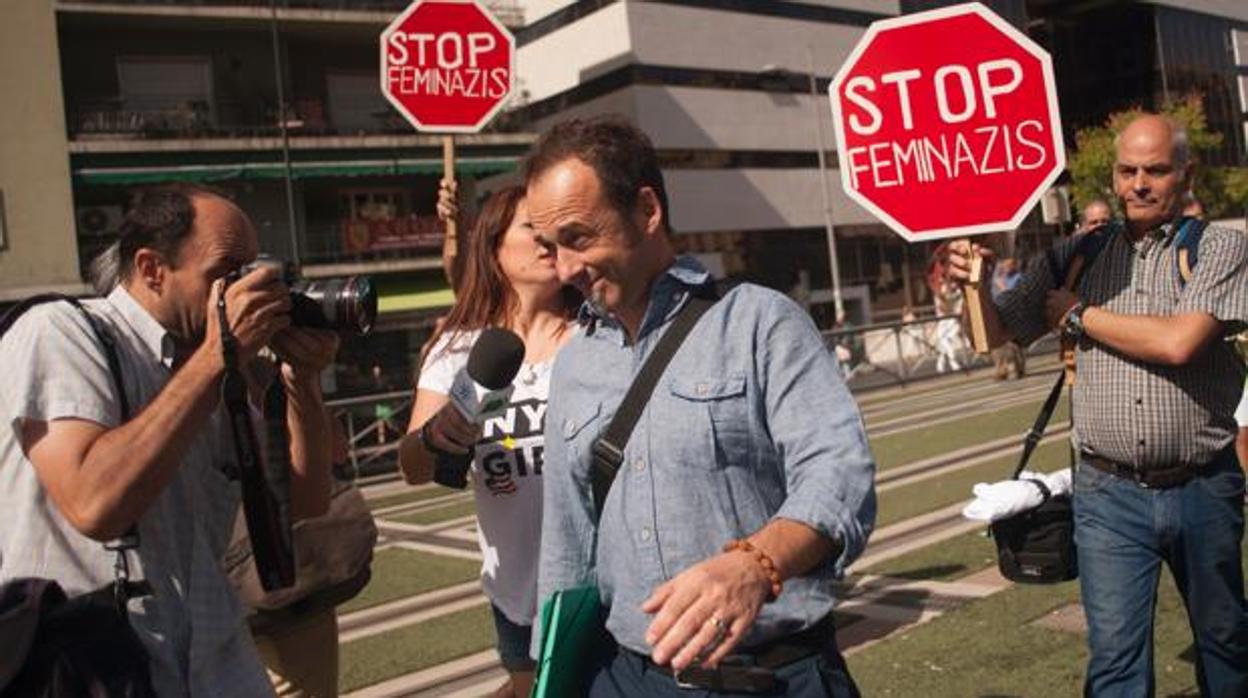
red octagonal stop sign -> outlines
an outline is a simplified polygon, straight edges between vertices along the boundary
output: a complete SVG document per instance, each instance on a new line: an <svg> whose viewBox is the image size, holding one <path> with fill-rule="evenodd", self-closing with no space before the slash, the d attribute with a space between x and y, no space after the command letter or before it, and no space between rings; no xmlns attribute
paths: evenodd
<svg viewBox="0 0 1248 698"><path fill-rule="evenodd" d="M1016 228L1066 165L1051 60L1044 51L1009 24L977 2L875 22L868 29L829 87L843 185L847 194L911 242Z"/></svg>
<svg viewBox="0 0 1248 698"><path fill-rule="evenodd" d="M511 89L514 60L514 39L508 30L475 0L416 0L383 31L380 38L381 90L388 100L417 130L443 132L477 132L502 108Z"/></svg>

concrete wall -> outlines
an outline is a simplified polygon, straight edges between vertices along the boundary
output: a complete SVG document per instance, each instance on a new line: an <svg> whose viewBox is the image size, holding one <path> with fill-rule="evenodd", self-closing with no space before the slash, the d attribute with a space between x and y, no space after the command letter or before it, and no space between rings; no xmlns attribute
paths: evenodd
<svg viewBox="0 0 1248 698"><path fill-rule="evenodd" d="M530 101L537 101L568 90L593 77L620 65L637 62L629 57L628 3L617 2L519 48L516 55L517 73Z"/></svg>
<svg viewBox="0 0 1248 698"><path fill-rule="evenodd" d="M813 5L883 14L896 15L900 13L900 3L896 0L798 0L799 4Z"/></svg>
<svg viewBox="0 0 1248 698"><path fill-rule="evenodd" d="M1248 21L1248 4L1241 0L1149 0L1152 4L1169 6L1188 11L1192 11L1224 17L1242 21Z"/></svg>
<svg viewBox="0 0 1248 698"><path fill-rule="evenodd" d="M628 88L635 96L637 118L641 127L651 134L659 148L690 148L699 149L816 151L815 107L822 123L824 147L828 152L835 149L830 110L826 97L794 93L770 93L754 91L642 85Z"/></svg>
<svg viewBox="0 0 1248 698"><path fill-rule="evenodd" d="M0 23L0 92L4 97L0 102L0 187L4 200L5 245L0 251L0 298L21 297L40 287L77 287L80 282L55 23L53 4L43 0L18 0L6 3L5 21Z"/></svg>
<svg viewBox="0 0 1248 698"><path fill-rule="evenodd" d="M822 199L819 191L820 181L815 169L720 169L716 170L669 170L664 173L669 192L673 226L679 232L762 230L824 226ZM839 172L829 169L827 178L835 221L839 224L859 224L877 222L868 213L845 197L839 183Z"/></svg>
<svg viewBox="0 0 1248 698"><path fill-rule="evenodd" d="M808 48L813 54L815 73L829 77L839 68L866 28L744 13L736 13L665 4L665 3L626 3L634 62L655 65L758 72L768 67L784 68L805 74L811 72Z"/></svg>

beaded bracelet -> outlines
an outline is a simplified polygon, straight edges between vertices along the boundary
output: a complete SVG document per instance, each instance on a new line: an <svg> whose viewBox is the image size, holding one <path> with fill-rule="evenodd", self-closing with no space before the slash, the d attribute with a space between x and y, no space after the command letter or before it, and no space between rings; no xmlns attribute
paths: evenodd
<svg viewBox="0 0 1248 698"><path fill-rule="evenodd" d="M734 539L725 544L723 552L741 551L753 556L757 561L770 581L770 592L766 602L776 601L783 589L783 583L772 559L764 552L745 539Z"/></svg>

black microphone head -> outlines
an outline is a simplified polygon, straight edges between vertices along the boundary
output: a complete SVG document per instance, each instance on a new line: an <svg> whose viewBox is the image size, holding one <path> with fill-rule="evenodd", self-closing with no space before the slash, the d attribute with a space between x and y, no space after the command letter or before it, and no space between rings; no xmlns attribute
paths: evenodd
<svg viewBox="0 0 1248 698"><path fill-rule="evenodd" d="M514 380L523 362L525 351L524 342L514 333L504 328L486 328L481 334L470 351L466 368L468 376L476 383L490 390L500 390L511 384Z"/></svg>

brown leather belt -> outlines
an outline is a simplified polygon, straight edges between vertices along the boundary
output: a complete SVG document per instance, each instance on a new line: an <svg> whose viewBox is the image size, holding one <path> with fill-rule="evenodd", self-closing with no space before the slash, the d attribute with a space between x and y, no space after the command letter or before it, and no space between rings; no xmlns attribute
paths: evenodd
<svg viewBox="0 0 1248 698"><path fill-rule="evenodd" d="M720 662L719 666L713 669L696 666L687 667L682 672L673 672L670 666L654 664L648 656L620 647L644 660L648 668L672 677L679 687L730 693L761 694L773 693L778 688L775 670L818 653L835 639L833 615L829 615L808 629L764 644L757 648L730 655Z"/></svg>
<svg viewBox="0 0 1248 698"><path fill-rule="evenodd" d="M1146 489L1166 489L1184 485L1199 473L1204 466L1179 466L1170 468L1142 470L1129 465L1084 452L1081 456L1081 462L1103 472L1132 481Z"/></svg>

